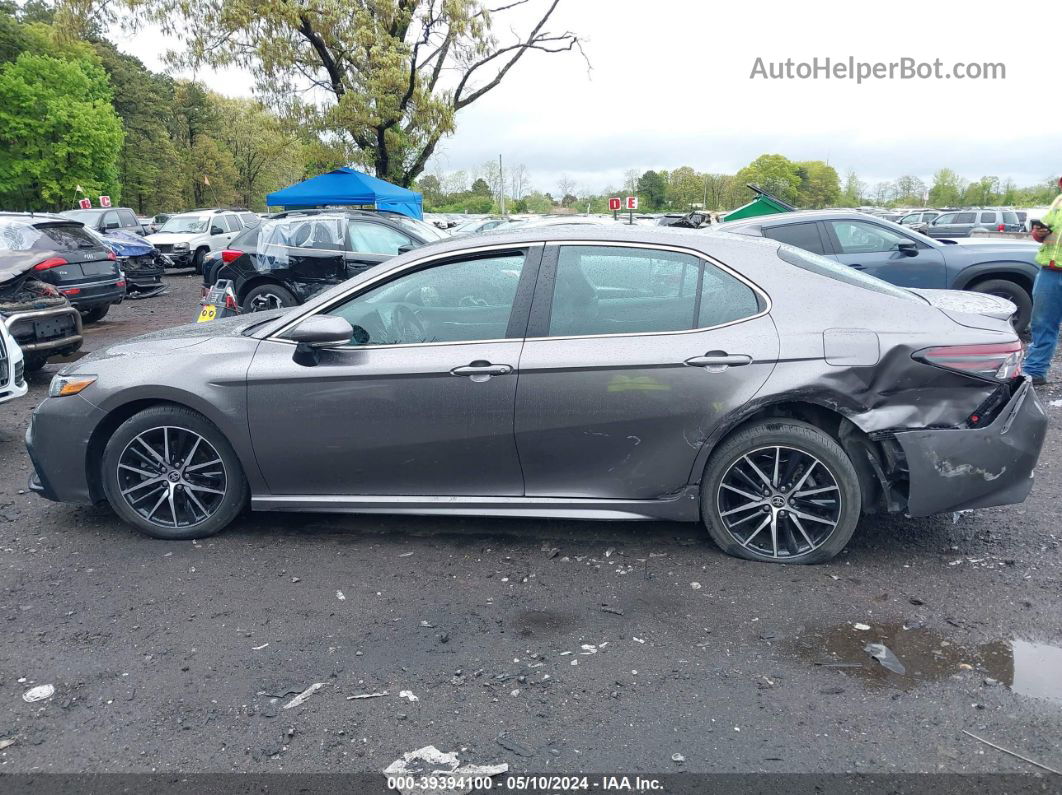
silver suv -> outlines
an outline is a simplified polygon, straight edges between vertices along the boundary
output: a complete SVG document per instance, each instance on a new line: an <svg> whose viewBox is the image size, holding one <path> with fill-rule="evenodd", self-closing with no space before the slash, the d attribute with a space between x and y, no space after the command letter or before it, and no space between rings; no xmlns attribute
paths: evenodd
<svg viewBox="0 0 1062 795"><path fill-rule="evenodd" d="M969 237L974 230L1020 232L1021 225L1016 212L1009 210L987 209L977 209L945 213L935 218L929 225L926 233L933 238L956 238Z"/></svg>

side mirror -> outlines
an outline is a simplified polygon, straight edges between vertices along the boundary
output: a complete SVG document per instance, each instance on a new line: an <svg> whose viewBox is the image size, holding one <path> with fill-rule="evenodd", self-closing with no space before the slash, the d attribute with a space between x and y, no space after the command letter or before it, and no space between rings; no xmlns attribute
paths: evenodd
<svg viewBox="0 0 1062 795"><path fill-rule="evenodd" d="M319 362L320 349L349 343L354 335L354 329L348 321L339 317L323 315L316 315L302 322L288 334L288 338L297 343L293 361L302 366L316 366Z"/></svg>
<svg viewBox="0 0 1062 795"><path fill-rule="evenodd" d="M106 230L111 230L118 229L121 225L116 221L105 223L104 228Z"/></svg>
<svg viewBox="0 0 1062 795"><path fill-rule="evenodd" d="M898 252L906 256L911 257L917 256L918 252L918 245L913 241L903 241L897 244L897 248Z"/></svg>
<svg viewBox="0 0 1062 795"><path fill-rule="evenodd" d="M210 235L218 235L225 234L225 230L218 226L211 226L210 231Z"/></svg>

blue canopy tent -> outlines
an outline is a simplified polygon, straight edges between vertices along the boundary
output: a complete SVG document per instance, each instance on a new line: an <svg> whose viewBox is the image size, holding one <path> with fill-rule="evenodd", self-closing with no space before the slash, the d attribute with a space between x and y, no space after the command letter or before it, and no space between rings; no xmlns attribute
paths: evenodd
<svg viewBox="0 0 1062 795"><path fill-rule="evenodd" d="M270 207L302 208L332 205L374 205L377 209L400 213L419 220L423 220L422 195L347 167L342 167L267 195L266 202Z"/></svg>

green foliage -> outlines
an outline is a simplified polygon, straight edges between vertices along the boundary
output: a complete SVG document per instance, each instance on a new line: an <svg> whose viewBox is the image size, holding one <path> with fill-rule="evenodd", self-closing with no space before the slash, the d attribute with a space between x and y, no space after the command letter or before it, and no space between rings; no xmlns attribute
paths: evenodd
<svg viewBox="0 0 1062 795"><path fill-rule="evenodd" d="M966 185L964 181L951 169L944 168L937 171L934 175L934 180L929 192L929 202L930 206L945 207L957 206L961 204Z"/></svg>
<svg viewBox="0 0 1062 795"><path fill-rule="evenodd" d="M797 204L802 181L798 165L779 154L767 154L761 156L737 173L735 180L742 188L747 184L754 184L788 203Z"/></svg>
<svg viewBox="0 0 1062 795"><path fill-rule="evenodd" d="M833 167L822 161L804 161L796 164L800 182L797 192L796 205L802 208L811 209L819 209L836 205L840 196L840 183L838 174Z"/></svg>
<svg viewBox="0 0 1062 795"><path fill-rule="evenodd" d="M70 206L74 199L74 186L79 183L92 195L109 193L116 202L120 199L118 160L124 137L120 120L111 105L111 91L106 74L97 64L85 59L65 60L26 51L0 68L0 206L39 210L62 209Z"/></svg>
<svg viewBox="0 0 1062 795"><path fill-rule="evenodd" d="M666 172L660 173L649 169L639 177L637 183L637 191L641 208L648 211L662 209L665 205L668 185L666 176Z"/></svg>

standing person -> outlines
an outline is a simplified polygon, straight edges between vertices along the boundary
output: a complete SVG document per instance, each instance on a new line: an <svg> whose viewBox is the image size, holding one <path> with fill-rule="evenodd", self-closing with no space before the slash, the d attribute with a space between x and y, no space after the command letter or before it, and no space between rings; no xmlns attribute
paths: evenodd
<svg viewBox="0 0 1062 795"><path fill-rule="evenodd" d="M1034 385L1044 385L1058 341L1062 319L1062 237L1062 192L1039 223L1033 222L1032 237L1043 244L1035 259L1040 268L1033 289L1033 309L1031 321L1032 342L1025 360L1024 373L1032 378ZM1058 184L1062 190L1062 178Z"/></svg>

